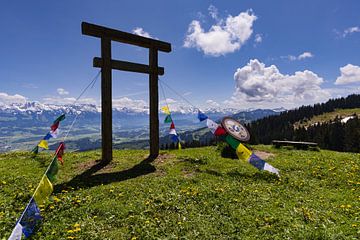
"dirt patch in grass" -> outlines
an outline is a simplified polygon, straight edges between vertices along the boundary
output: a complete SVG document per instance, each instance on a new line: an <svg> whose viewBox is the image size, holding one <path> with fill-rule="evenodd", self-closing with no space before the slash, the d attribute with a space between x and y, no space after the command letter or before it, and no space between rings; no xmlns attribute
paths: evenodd
<svg viewBox="0 0 360 240"><path fill-rule="evenodd" d="M268 159L270 157L276 156L272 153L263 151L255 150L254 153L259 157L264 160Z"/></svg>
<svg viewBox="0 0 360 240"><path fill-rule="evenodd" d="M176 158L176 156L171 154L165 153L164 154L160 154L155 160L154 162L153 162L155 166L160 166Z"/></svg>

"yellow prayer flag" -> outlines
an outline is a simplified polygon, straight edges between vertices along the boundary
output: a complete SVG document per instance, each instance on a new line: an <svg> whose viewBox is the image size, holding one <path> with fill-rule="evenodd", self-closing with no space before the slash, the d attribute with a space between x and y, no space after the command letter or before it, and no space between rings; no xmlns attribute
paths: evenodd
<svg viewBox="0 0 360 240"><path fill-rule="evenodd" d="M247 161L251 155L252 153L252 151L247 148L242 144L240 143L236 149L236 153L239 159L245 161Z"/></svg>
<svg viewBox="0 0 360 240"><path fill-rule="evenodd" d="M40 205L44 203L46 199L50 196L53 190L53 186L52 184L46 175L44 175L39 184L39 186L36 191L34 197L35 200L38 205Z"/></svg>
<svg viewBox="0 0 360 240"><path fill-rule="evenodd" d="M171 114L169 109L168 106L165 106L160 109L166 114L169 115Z"/></svg>
<svg viewBox="0 0 360 240"><path fill-rule="evenodd" d="M179 141L178 145L178 149L181 150L182 148L180 141Z"/></svg>
<svg viewBox="0 0 360 240"><path fill-rule="evenodd" d="M45 140L41 140L38 145L40 147L45 149L49 149L48 144L49 143Z"/></svg>

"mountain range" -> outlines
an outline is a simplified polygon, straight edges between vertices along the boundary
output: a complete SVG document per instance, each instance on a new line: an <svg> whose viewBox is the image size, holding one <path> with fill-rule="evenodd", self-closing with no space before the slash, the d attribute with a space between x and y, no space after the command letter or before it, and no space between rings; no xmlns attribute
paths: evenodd
<svg viewBox="0 0 360 240"><path fill-rule="evenodd" d="M43 137L47 132L53 120L63 113L66 113L66 119L61 123L60 130L66 132L74 119L77 115L77 120L72 130L69 134L69 139L70 145L73 150L82 150L99 147L100 143L101 107L95 105L87 104L65 105L61 106L36 102L27 102L22 104L4 104L0 105L0 151L7 151L17 149L28 149ZM118 146L124 143L129 143L140 140L148 143L149 113L147 105L142 108L129 108L125 107L117 108L113 108L113 126L114 144ZM202 111L212 119L216 121L225 116L232 116L244 122L249 122L267 116L277 114L286 109L256 109L238 110L229 108L225 109L219 108L209 108ZM198 109L191 107L177 107L172 112L172 116L178 132L192 131L204 127L204 123L199 123L197 117ZM166 136L169 128L168 124L161 123L165 117L161 112L159 116L160 122L160 132L161 136ZM131 147L131 143L125 146ZM142 148L147 145L141 144Z"/></svg>

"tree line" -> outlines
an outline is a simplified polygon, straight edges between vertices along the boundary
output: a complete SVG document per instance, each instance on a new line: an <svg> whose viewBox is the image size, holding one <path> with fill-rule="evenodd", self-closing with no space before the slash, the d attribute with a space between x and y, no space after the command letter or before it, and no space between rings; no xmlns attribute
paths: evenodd
<svg viewBox="0 0 360 240"><path fill-rule="evenodd" d="M328 122L312 124L311 126L295 128L294 125L297 122L306 120L321 114L335 111L337 109L345 109L360 108L360 95L356 94L352 94L345 98L331 99L325 103L317 104L310 106L304 106L291 110L283 112L279 115L275 116L270 116L257 120L245 125L251 134L250 144L271 144L272 140L312 141L318 143L321 148L341 151L360 152L360 119L354 114L352 119L348 120L346 123L342 123L339 116Z"/></svg>

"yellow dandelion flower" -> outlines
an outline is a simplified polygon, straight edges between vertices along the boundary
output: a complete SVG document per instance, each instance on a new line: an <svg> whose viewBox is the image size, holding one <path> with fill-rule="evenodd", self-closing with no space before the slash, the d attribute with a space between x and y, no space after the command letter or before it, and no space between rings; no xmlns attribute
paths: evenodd
<svg viewBox="0 0 360 240"><path fill-rule="evenodd" d="M150 222L151 221L147 220L146 219L145 224L149 224Z"/></svg>
<svg viewBox="0 0 360 240"><path fill-rule="evenodd" d="M75 231L71 230L68 230L67 233L73 233Z"/></svg>
<svg viewBox="0 0 360 240"><path fill-rule="evenodd" d="M68 236L67 239L75 239L77 237L72 236Z"/></svg>
<svg viewBox="0 0 360 240"><path fill-rule="evenodd" d="M72 226L76 228L80 227L80 224L77 223Z"/></svg>

